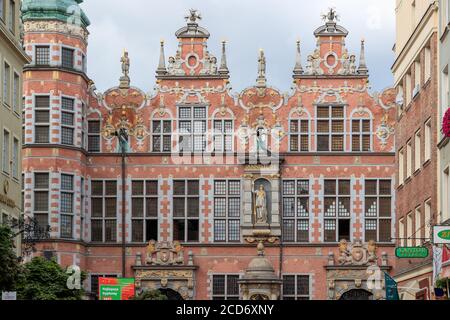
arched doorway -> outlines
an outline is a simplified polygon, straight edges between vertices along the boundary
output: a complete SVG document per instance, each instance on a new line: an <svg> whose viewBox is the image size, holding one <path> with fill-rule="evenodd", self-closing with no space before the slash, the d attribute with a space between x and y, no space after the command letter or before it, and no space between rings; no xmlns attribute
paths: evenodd
<svg viewBox="0 0 450 320"><path fill-rule="evenodd" d="M356 301L358 300L365 301L372 300L373 298L373 294L365 290L361 289L354 289L346 292L341 296L340 300L352 300Z"/></svg>
<svg viewBox="0 0 450 320"><path fill-rule="evenodd" d="M179 301L184 300L180 294L176 291L171 289L158 289L161 293L161 294L166 296L167 297L169 301Z"/></svg>

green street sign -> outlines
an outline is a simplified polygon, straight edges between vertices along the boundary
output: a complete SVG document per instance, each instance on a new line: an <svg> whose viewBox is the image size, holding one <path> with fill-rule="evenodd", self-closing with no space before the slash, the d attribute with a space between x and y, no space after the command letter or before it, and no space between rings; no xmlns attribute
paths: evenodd
<svg viewBox="0 0 450 320"><path fill-rule="evenodd" d="M415 259L426 258L429 256L429 252L428 248L422 247L398 247L400 248L396 248L396 257L402 259Z"/></svg>

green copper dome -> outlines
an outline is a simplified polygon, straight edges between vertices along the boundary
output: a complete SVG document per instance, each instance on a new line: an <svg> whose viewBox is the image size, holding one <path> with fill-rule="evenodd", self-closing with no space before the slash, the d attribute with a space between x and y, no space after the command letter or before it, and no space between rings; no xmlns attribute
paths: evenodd
<svg viewBox="0 0 450 320"><path fill-rule="evenodd" d="M90 25L90 21L83 11L78 5L84 1L82 0L22 0L22 15L23 21L36 20L56 20L68 23L77 24L78 15L81 26L86 27Z"/></svg>

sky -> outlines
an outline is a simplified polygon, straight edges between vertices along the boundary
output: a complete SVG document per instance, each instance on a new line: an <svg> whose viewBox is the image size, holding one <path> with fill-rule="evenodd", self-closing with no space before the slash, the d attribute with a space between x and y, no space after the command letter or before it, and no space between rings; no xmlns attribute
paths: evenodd
<svg viewBox="0 0 450 320"><path fill-rule="evenodd" d="M190 8L198 9L203 18L199 23L212 34L208 42L209 51L220 59L222 39L227 41L227 57L233 91L238 92L255 84L257 73L257 63L259 48L264 49L267 61L267 74L268 84L283 91L289 91L292 83L292 71L295 64L296 40L300 39L302 43L303 66L308 54L312 53L316 44L313 33L316 28L322 25L321 15L331 7L336 9L340 18L339 24L348 29L347 46L350 52L359 55L361 38L366 40L366 58L369 69L372 91L380 91L392 85L393 79L390 69L394 61L392 49L395 41L395 0L205 0L85 0L81 6L91 21L88 54L88 73L100 91L104 91L118 84L121 73L120 59L124 49L128 50L131 61L130 75L132 84L148 92L155 86L155 73L159 59L160 40L164 38L166 59L175 54L177 46L176 31L187 24L184 18Z"/></svg>

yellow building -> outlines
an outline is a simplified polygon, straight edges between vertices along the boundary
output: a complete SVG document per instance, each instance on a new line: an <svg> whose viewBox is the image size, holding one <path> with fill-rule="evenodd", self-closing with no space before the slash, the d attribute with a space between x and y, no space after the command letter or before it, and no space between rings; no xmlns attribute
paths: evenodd
<svg viewBox="0 0 450 320"><path fill-rule="evenodd" d="M439 221L438 164L438 133L441 128L441 123L438 119L439 91L439 75L438 71L439 51L438 27L439 23L439 0L396 0L396 27L395 62L392 68L397 92L398 115L396 128L397 180L396 204L398 220L396 225L397 229L398 247L426 246L432 252L431 239L431 227ZM401 299L433 299L432 254L426 259L398 259L395 279L399 282Z"/></svg>
<svg viewBox="0 0 450 320"><path fill-rule="evenodd" d="M6 223L18 220L22 211L21 190L21 160L22 138L22 76L23 66L30 61L23 50L21 43L20 0L0 0L0 81L1 85L0 94L0 194L0 223Z"/></svg>

